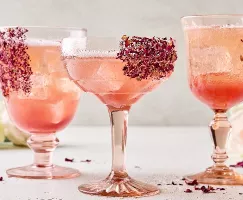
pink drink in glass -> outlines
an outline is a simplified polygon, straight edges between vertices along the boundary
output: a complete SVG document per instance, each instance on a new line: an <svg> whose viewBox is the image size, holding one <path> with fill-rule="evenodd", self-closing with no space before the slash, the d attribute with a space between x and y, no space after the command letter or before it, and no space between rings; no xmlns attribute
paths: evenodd
<svg viewBox="0 0 243 200"><path fill-rule="evenodd" d="M189 77L190 87L192 91L200 100L208 105L215 110L226 110L241 102L243 98L243 74L241 73L243 60L243 50L242 52L243 45L242 38L243 32L243 28L237 27L204 27L200 28L189 28L185 31L188 35L189 51Z"/></svg>
<svg viewBox="0 0 243 200"><path fill-rule="evenodd" d="M243 185L243 176L237 173L226 165L226 161L228 157L227 152L227 143L230 136L231 126L226 114L229 109L243 100L243 44L243 37L242 15L209 15L207 16L190 16L182 18L182 22L184 30L187 45L188 63L188 77L191 90L196 97L211 108L214 112L214 117L209 126L210 132L214 147L214 151L212 157L214 164L203 172L187 176L186 178L192 180L196 180L200 183L204 184L227 185Z"/></svg>
<svg viewBox="0 0 243 200"><path fill-rule="evenodd" d="M31 62L30 64L34 73L31 78L32 82L32 86L31 93L27 95L20 93L11 93L7 101L7 106L10 117L20 129L36 134L48 134L57 132L63 129L69 124L73 117L79 102L79 98L80 94L79 90L74 83L70 81L60 59L60 50L58 46L39 46L29 45L28 53L31 58ZM39 60L40 55L41 56L48 61L45 63Z"/></svg>
<svg viewBox="0 0 243 200"><path fill-rule="evenodd" d="M63 38L71 38L78 35L81 38L86 36L86 29L53 28L43 27L2 27L0 33L0 74L1 88L9 115L14 124L22 130L31 134L27 142L29 147L34 151L34 160L33 164L26 166L9 169L7 171L8 177L14 177L34 179L48 179L71 178L79 176L80 174L79 170L55 165L52 162L53 152L59 143L56 133L64 129L72 120L76 111L79 101L81 90L69 78L62 59L61 52L61 43Z"/></svg>
<svg viewBox="0 0 243 200"><path fill-rule="evenodd" d="M112 52L104 57L97 57L93 56L85 58L84 57L66 58L66 62L68 71L71 78L80 88L87 92L93 93L105 104L110 108L119 109L124 109L125 107L129 107L136 102L145 94L151 91L157 87L165 79L161 80L153 80L151 79L138 81L137 79L132 79L129 77L124 75L123 69L124 63L120 60L114 57Z"/></svg>
<svg viewBox="0 0 243 200"><path fill-rule="evenodd" d="M174 42L172 39L143 38L134 36L132 37L122 36L123 41L119 43L115 38L99 38L87 39L87 49L82 49L83 45L73 45L73 49L66 43L62 47L66 67L71 80L72 80L84 91L92 93L100 99L108 108L111 124L112 146L112 168L110 173L107 178L101 181L93 183L80 185L79 190L86 194L115 197L138 197L156 195L161 191L156 186L138 181L130 177L127 172L125 163L126 153L126 146L128 119L128 114L132 105L136 103L143 95L152 91L170 76L174 68L174 63L177 57ZM116 51L120 44L120 51ZM137 49L133 49L136 45Z"/></svg>

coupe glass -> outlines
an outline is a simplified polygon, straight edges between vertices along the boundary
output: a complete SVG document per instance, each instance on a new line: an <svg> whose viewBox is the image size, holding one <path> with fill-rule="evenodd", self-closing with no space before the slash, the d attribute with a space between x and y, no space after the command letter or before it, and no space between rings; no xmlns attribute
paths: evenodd
<svg viewBox="0 0 243 200"><path fill-rule="evenodd" d="M9 177L14 177L34 179L47 179L70 178L79 176L80 172L75 169L54 165L52 162L52 155L59 142L55 133L65 128L73 118L79 102L81 91L69 78L63 63L61 55L61 44L63 37L68 39L77 38L81 39L86 37L86 31L83 29L36 27L1 27L0 51L1 71L1 81L6 80L4 70L12 68L17 71L22 70L21 76L17 80L24 80L26 72L23 67L29 66L33 72L30 77L30 89L28 93L12 87L8 96L3 92L8 113L11 119L19 129L30 133L31 135L27 142L29 147L34 151L34 160L33 164L6 170ZM8 77L10 81L14 81L15 72L9 71ZM18 34L21 34L21 30L28 30L20 39ZM7 83L12 85L12 82Z"/></svg>
<svg viewBox="0 0 243 200"><path fill-rule="evenodd" d="M187 47L188 65L188 73L189 83L191 90L196 97L211 108L214 113L214 117L209 126L210 132L214 147L212 158L214 165L206 169L206 171L198 174L187 176L186 179L196 179L199 183L223 185L243 185L243 176L238 174L224 164L228 157L226 151L228 138L229 138L231 127L226 115L226 111L243 100L243 41L243 15L210 15L208 16L192 16L184 17L181 19L184 30Z"/></svg>
<svg viewBox="0 0 243 200"><path fill-rule="evenodd" d="M137 102L142 96L156 88L162 82L168 78L171 73L162 79L158 80L149 79L145 80L138 80L135 78L131 78L125 75L123 69L126 63L116 58L119 48L120 41L116 38L88 37L87 42L86 50L80 51L77 45L72 48L67 48L64 44L62 48L65 62L70 78L84 91L92 93L98 97L102 103L107 106L110 118L111 125L112 147L112 167L110 173L106 179L98 182L83 185L79 186L79 190L84 193L94 195L121 197L136 197L154 195L160 193L159 189L155 186L135 180L128 175L125 164L128 121L128 116L131 106Z"/></svg>

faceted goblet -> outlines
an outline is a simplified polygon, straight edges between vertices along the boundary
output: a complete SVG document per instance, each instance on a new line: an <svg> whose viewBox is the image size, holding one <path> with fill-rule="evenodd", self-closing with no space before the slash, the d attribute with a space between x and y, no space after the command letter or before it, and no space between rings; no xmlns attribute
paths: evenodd
<svg viewBox="0 0 243 200"><path fill-rule="evenodd" d="M228 167L225 163L227 159L227 143L230 133L231 125L227 118L226 111L243 100L243 72L242 68L243 62L242 52L243 42L242 38L243 32L243 15L210 15L208 16L190 16L182 18L182 23L184 30L187 48L188 64L188 77L191 90L196 97L211 108L214 113L214 117L209 126L214 148L212 158L214 165L208 168L203 172L185 177L188 179L196 179L199 183L223 185L243 185L243 176L238 174Z"/></svg>

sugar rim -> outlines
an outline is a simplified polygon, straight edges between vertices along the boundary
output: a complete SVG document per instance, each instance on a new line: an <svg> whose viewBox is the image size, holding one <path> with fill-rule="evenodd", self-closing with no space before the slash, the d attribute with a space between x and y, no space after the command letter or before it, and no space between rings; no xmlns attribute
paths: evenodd
<svg viewBox="0 0 243 200"><path fill-rule="evenodd" d="M36 46L34 45L43 46L61 46L61 41L55 40L51 40L37 39L33 38L29 39L27 38L25 41L26 44L30 46Z"/></svg>
<svg viewBox="0 0 243 200"><path fill-rule="evenodd" d="M225 24L227 25L215 25L217 24L213 25L198 25L195 24L191 25L185 25L183 26L185 30L186 29L241 29L243 28L243 24L241 25L232 25L234 24L229 25Z"/></svg>
<svg viewBox="0 0 243 200"><path fill-rule="evenodd" d="M90 57L112 57L112 58L117 56L118 51L116 50L103 51L101 50L89 50L81 49L76 51L71 54L70 52L65 53L65 52L63 53L65 57L66 56L70 56L85 57L85 58Z"/></svg>

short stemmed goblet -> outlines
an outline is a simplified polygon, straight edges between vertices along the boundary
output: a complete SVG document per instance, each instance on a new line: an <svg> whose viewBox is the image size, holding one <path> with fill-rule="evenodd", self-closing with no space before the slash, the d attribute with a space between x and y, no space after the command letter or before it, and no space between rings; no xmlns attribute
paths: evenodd
<svg viewBox="0 0 243 200"><path fill-rule="evenodd" d="M230 133L231 125L227 118L226 111L243 100L243 44L243 15L210 15L208 16L188 16L182 18L182 23L184 30L187 48L188 64L188 77L191 90L196 97L211 108L215 112L214 117L209 126L214 148L212 159L215 164L211 167L207 168L205 172L192 175L186 177L187 179L196 180L200 183L208 184L227 185L243 185L243 176L238 174L228 167L225 163L227 159L227 143Z"/></svg>
<svg viewBox="0 0 243 200"><path fill-rule="evenodd" d="M70 38L74 37L85 38L86 31L81 29L52 28L44 27L2 27L0 34L0 78L2 91L10 118L18 128L31 134L27 142L29 146L34 152L34 163L30 165L6 170L9 177L16 177L34 179L46 179L69 178L80 176L79 170L55 165L52 162L52 155L59 142L55 133L65 128L70 122L74 115L78 105L81 91L69 78L63 63L61 55L61 43L63 38Z"/></svg>
<svg viewBox="0 0 243 200"><path fill-rule="evenodd" d="M98 97L107 107L110 116L112 140L112 168L108 177L104 180L99 182L81 185L78 189L84 193L94 195L121 197L137 197L154 195L159 193L159 189L155 186L138 181L133 179L128 175L125 164L125 158L128 118L128 114L131 107L136 102L145 94L155 89L162 82L170 76L174 68L174 63L177 57L175 50L174 41L170 39L131 37L123 36L121 42L115 38L88 37L87 42L86 49L82 50L82 44L80 50L77 45L73 45L73 48L65 42L62 48L64 59L70 78L84 91L92 93Z"/></svg>

